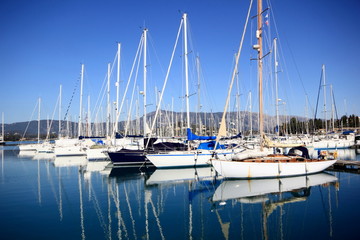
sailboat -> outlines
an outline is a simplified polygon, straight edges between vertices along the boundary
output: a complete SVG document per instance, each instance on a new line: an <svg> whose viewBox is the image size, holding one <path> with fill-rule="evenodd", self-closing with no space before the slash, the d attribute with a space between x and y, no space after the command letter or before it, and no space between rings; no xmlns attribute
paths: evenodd
<svg viewBox="0 0 360 240"><path fill-rule="evenodd" d="M189 91L188 66L187 23L187 15L185 12L181 20L179 31L183 26L184 50L184 67L185 71L186 93L185 97L186 101L187 135L187 148L182 150L160 151L153 153L147 153L146 158L150 160L157 168L169 168L186 167L209 166L209 161L212 156L216 151L218 156L224 159L233 154L235 150L231 149L225 149L219 146L209 148L205 145L214 145L213 143L209 142L203 145L195 146L190 146L190 141L210 140L214 140L215 137L202 136L198 136L191 132L190 123L190 116ZM162 91L160 98L160 103L162 98L164 90ZM159 110L160 104L159 105L155 117L155 119ZM163 89L165 88L167 79L166 79L164 84Z"/></svg>
<svg viewBox="0 0 360 240"><path fill-rule="evenodd" d="M148 139L141 136L131 136L133 137L126 136L126 134L119 139L117 139L117 132L115 129L114 135L114 144L118 147L107 150L107 154L111 161L114 166L138 167L145 164L152 165L150 161L146 159L144 152L144 148L147 144L147 141L151 141L152 144L156 139ZM143 51L143 63L144 91L141 92L144 98L144 112L143 121L144 131L143 133L145 137L148 130L147 122L146 109L147 104L146 101L146 85L147 69L146 71L147 63L147 37L148 29L144 29L141 38L136 56L133 65L133 69L137 58L138 58L140 50L141 48ZM125 93L119 110L116 115L115 128L117 128L117 124L121 111L122 106L125 98ZM129 84L131 76L130 77L128 83ZM118 59L118 65L120 60ZM125 88L128 89L128 86ZM119 67L118 70L119 73Z"/></svg>
<svg viewBox="0 0 360 240"><path fill-rule="evenodd" d="M342 133L336 131L335 127L334 114L335 110L334 101L335 103L332 87L330 84L330 90L332 105L332 117L331 121L332 125L332 133L329 135L330 129L328 126L327 118L326 99L326 90L327 86L326 79L325 65L322 65L322 69L321 74L319 90L318 95L319 100L320 90L323 86L323 96L324 106L323 113L324 111L325 134L323 135L313 136L312 141L308 143L308 147L312 147L316 150L337 149L344 149L353 147L355 144L355 134L350 131L345 131ZM316 115L319 101L317 101L316 109L315 114L315 121L316 119Z"/></svg>
<svg viewBox="0 0 360 240"><path fill-rule="evenodd" d="M77 138L73 139L64 138L60 138L60 139L55 140L55 147L54 152L56 157L78 156L86 156L86 149L95 143L90 140L91 139L81 140ZM82 132L82 101L83 91L84 69L84 64L82 64L81 67L80 89L80 105L78 129L78 137L80 137Z"/></svg>
<svg viewBox="0 0 360 240"><path fill-rule="evenodd" d="M278 148L287 148L290 146L274 143L267 139L264 133L263 104L262 93L263 95L262 82L262 61L263 57L262 44L262 14L264 14L262 7L262 0L258 0L257 19L257 27L256 36L258 44L254 45L254 49L258 51L258 66L259 88L259 120L260 142L260 155L264 150L265 145L269 148L274 148L274 154L270 154L265 156L247 158L239 160L224 160L213 158L211 162L216 171L225 178L267 178L282 177L313 174L322 171L334 164L337 160L319 159L310 159L308 151L305 147L300 145L291 147L288 154L277 154L275 150ZM230 86L229 93L231 92L232 84L234 80L234 75ZM242 39L239 50L241 49L243 38ZM225 121L221 121L221 125L224 125ZM236 55L238 59L240 54ZM227 113L224 110L224 115ZM234 72L235 72L237 67L236 66ZM247 17L249 18L249 12ZM238 62L237 58L236 65ZM249 10L250 13L251 6Z"/></svg>

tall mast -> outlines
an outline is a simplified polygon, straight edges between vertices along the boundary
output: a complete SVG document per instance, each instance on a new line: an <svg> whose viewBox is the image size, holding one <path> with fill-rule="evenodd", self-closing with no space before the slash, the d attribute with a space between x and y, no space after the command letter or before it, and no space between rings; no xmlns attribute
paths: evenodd
<svg viewBox="0 0 360 240"><path fill-rule="evenodd" d="M252 119L252 93L250 90L249 95L249 102L250 102L249 106L250 122L250 136L251 138L253 134Z"/></svg>
<svg viewBox="0 0 360 240"><path fill-rule="evenodd" d="M38 143L40 143L40 112L41 106L40 108L41 104L41 98L39 98L38 103L39 107L38 105Z"/></svg>
<svg viewBox="0 0 360 240"><path fill-rule="evenodd" d="M306 133L309 134L309 117L308 110L309 112L308 107L308 99L306 94L305 103L306 103L305 107L305 111L306 125Z"/></svg>
<svg viewBox="0 0 360 240"><path fill-rule="evenodd" d="M121 43L118 43L117 60L117 74L116 91L116 116L118 116L119 108L119 97L120 79L120 57ZM116 122L115 125L115 132L118 132L118 122Z"/></svg>
<svg viewBox="0 0 360 240"><path fill-rule="evenodd" d="M107 109L106 126L106 137L109 137L110 129L110 72L111 66L110 68L110 63L108 63L108 67L107 80Z"/></svg>
<svg viewBox="0 0 360 240"><path fill-rule="evenodd" d="M140 109L140 103L139 94L140 96L139 91L139 87L137 87L137 93L138 91L137 100L136 115L136 135L140 135L141 134L140 125L140 119L139 115Z"/></svg>
<svg viewBox="0 0 360 240"><path fill-rule="evenodd" d="M91 121L90 106L90 95L88 95L88 105L87 120L87 135L89 138L92 134L91 127Z"/></svg>
<svg viewBox="0 0 360 240"><path fill-rule="evenodd" d="M184 52L185 56L184 60L185 68L185 73L186 91L186 102L187 120L187 128L190 128L190 114L189 99L189 95L188 70L188 55L187 36L187 14L185 13L183 14L184 24L184 36L183 34L184 40Z"/></svg>
<svg viewBox="0 0 360 240"><path fill-rule="evenodd" d="M239 79L239 75L237 70L236 77L236 83L237 87L236 100L237 111L236 118L236 127L237 133L241 132L241 115L240 96L240 92ZM236 53L235 56L236 58Z"/></svg>
<svg viewBox="0 0 360 240"><path fill-rule="evenodd" d="M143 71L144 77L143 75L144 80L144 84L143 95L144 99L143 100L143 108L144 113L143 122L143 132L145 138L147 130L147 121L146 123L147 113L146 108L147 102L146 95L147 77L147 68L146 70L147 64L147 33L148 29L145 28L143 31Z"/></svg>
<svg viewBox="0 0 360 240"><path fill-rule="evenodd" d="M277 53L277 38L274 38L274 56L275 78L275 84L276 98L275 102L276 110L276 127L277 131L276 132L277 136L279 136L279 105L278 88L278 71L277 66L278 68Z"/></svg>
<svg viewBox="0 0 360 240"><path fill-rule="evenodd" d="M332 130L335 131L335 118L334 114L335 114L334 98L332 84L330 86L330 90L332 105L331 105L332 121Z"/></svg>
<svg viewBox="0 0 360 240"><path fill-rule="evenodd" d="M198 56L196 57L197 69L197 74L198 80L197 89L198 101L197 118L196 116L197 123L197 127L199 127L199 131L198 134L202 135L201 122L200 112L201 108L200 97L200 61Z"/></svg>
<svg viewBox="0 0 360 240"><path fill-rule="evenodd" d="M60 85L59 96L59 123L58 138L62 137L61 136L61 116L62 100L62 85Z"/></svg>
<svg viewBox="0 0 360 240"><path fill-rule="evenodd" d="M326 84L325 69L325 65L322 65L323 77L323 84L324 100L324 111L325 127L325 133L326 135L328 130L327 125L327 120L326 99Z"/></svg>
<svg viewBox="0 0 360 240"><path fill-rule="evenodd" d="M344 105L346 120L346 127L349 127L349 121L347 115L347 101L348 100L344 99Z"/></svg>
<svg viewBox="0 0 360 240"><path fill-rule="evenodd" d="M262 59L263 55L262 44L262 0L258 0L257 27L256 36L258 40L258 68L259 88L259 121L260 141L260 151L263 151L264 128L263 125L263 86L262 65Z"/></svg>
<svg viewBox="0 0 360 240"><path fill-rule="evenodd" d="M84 71L84 64L82 64L81 67L81 72L80 89L80 108L79 115L78 132L78 137L81 136L82 126L82 105L83 91L83 87Z"/></svg>

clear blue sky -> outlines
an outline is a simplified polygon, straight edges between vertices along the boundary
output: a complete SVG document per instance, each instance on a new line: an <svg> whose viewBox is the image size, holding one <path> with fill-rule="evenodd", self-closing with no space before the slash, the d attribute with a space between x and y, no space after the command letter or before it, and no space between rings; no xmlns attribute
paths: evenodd
<svg viewBox="0 0 360 240"><path fill-rule="evenodd" d="M66 112L76 82L80 73L81 63L85 63L84 108L87 109L87 96L91 95L91 102L94 106L107 71L107 64L113 62L117 49L117 41L122 43L121 67L122 91L127 80L143 28L149 28L149 55L148 94L149 112L155 110L155 87L161 89L183 11L188 13L191 35L191 55L200 57L202 77L201 100L204 111L222 111L224 105L234 60L234 53L237 51L244 24L249 1L237 0L186 0L182 1L162 0L108 0L104 1L82 0L37 0L33 1L19 0L2 0L0 4L0 112L4 112L6 123L25 121L29 120L38 98L42 98L42 119L52 116L59 92L59 84L63 85L62 113ZM280 51L279 96L286 104L286 114L305 116L305 94L309 99L309 112L314 111L318 89L322 63L326 65L326 81L333 86L339 117L345 114L360 114L359 94L360 84L359 16L360 2L356 0L337 1L315 0L271 0L270 23L267 27L266 41L271 41L275 36L280 39ZM256 62L248 60L256 54L251 48L255 41L253 32L257 23L253 20L248 29L241 57L239 78L242 110L248 108L247 96L250 90L253 94L253 109L257 112ZM171 95L174 99L176 112L185 109L179 98L185 93L181 74L172 74L164 98L166 106L171 106ZM274 96L274 81L268 77L264 83L266 114L275 115ZM69 112L74 119L79 113L79 89L78 87ZM115 87L116 73L111 78L112 102L115 98ZM196 110L198 96L194 95L190 99L192 112ZM190 79L190 94L196 92L196 77ZM179 68L181 56L179 51L175 57L174 68ZM274 68L270 64L264 74L269 75ZM331 109L330 99L327 95L327 110ZM142 81L140 77L138 84L142 91ZM256 6L254 5L251 16L255 15ZM280 113L284 114L284 106L280 106ZM272 63L270 54L265 61ZM263 0L265 7L269 5L267 0ZM318 116L324 116L319 109ZM55 119L59 118L56 112Z"/></svg>

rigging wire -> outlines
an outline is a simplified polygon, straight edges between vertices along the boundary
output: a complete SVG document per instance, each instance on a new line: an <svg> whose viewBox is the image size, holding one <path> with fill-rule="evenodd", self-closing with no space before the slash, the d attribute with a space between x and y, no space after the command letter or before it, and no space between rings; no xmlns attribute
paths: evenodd
<svg viewBox="0 0 360 240"><path fill-rule="evenodd" d="M98 97L96 102L95 105L94 109L98 109L97 110L95 114L95 110L93 114L94 114L93 118L96 119L98 115L100 110L101 110L101 106L104 101L105 96L107 92L106 86L107 84L107 76L108 74L106 70L106 74L105 74L101 89L100 89ZM110 72L110 76L111 76L115 65L115 63L117 60L117 52L116 52L111 68ZM100 99L101 97L101 101Z"/></svg>
<svg viewBox="0 0 360 240"><path fill-rule="evenodd" d="M313 114L314 114L313 106L312 105L309 100L309 96L307 92L303 81L297 64L295 60L295 58L291 48L286 38L285 40L286 44L289 50L290 55L295 68L302 87L311 109ZM285 60L280 37L278 37L279 45L279 52L282 57L283 60L284 58ZM272 16L272 20L274 23L275 30L278 36L279 36L279 33L276 21L274 16ZM272 11L272 15L275 15L273 8L274 10L274 8L271 3L270 0L267 0L269 6ZM287 78L290 79L289 74L286 70ZM285 63L284 61L284 65L287 70L287 68L286 61Z"/></svg>
<svg viewBox="0 0 360 240"><path fill-rule="evenodd" d="M316 119L316 118L318 106L320 93L322 84L323 72L322 70L321 73L319 86L317 100L316 104L316 108L314 118L314 122Z"/></svg>
<svg viewBox="0 0 360 240"><path fill-rule="evenodd" d="M168 80L169 74L172 64L173 59L175 54L175 52L180 35L184 20L182 17L181 22L178 31L175 44L173 49L170 61L166 75L161 93L159 100L159 104L156 110L156 111L150 131L149 138L150 138L153 132L155 125L157 117L161 104L165 88ZM148 147L149 141L147 141L146 148ZM144 134L145 136L145 133Z"/></svg>
<svg viewBox="0 0 360 240"><path fill-rule="evenodd" d="M75 83L75 85L70 99L69 102L66 112L64 116L64 120L63 120L62 124L65 124L63 123L67 120L67 116L72 103L73 99L79 83L80 82L81 74L80 72L80 75ZM63 127L62 125L62 130L63 128Z"/></svg>
<svg viewBox="0 0 360 240"><path fill-rule="evenodd" d="M22 137L23 140L24 138L26 133L31 122L31 120L33 117L35 110L36 109L38 105L38 101L37 100L33 111L31 115L30 120L29 120L26 128Z"/></svg>
<svg viewBox="0 0 360 240"><path fill-rule="evenodd" d="M140 55L139 55L143 48L143 38L142 36L139 42L138 48L136 52L136 54L133 63L128 80L123 97L121 103L119 110L116 117L114 125L115 124L117 124L119 120L121 113L125 98L128 90L128 86L129 86L136 63L137 59L141 57ZM114 138L115 134L113 131L112 138ZM137 60L140 61L140 60L141 59Z"/></svg>
<svg viewBox="0 0 360 240"><path fill-rule="evenodd" d="M58 96L57 101L55 105L51 120L49 127L48 125L47 133L45 141L47 141L50 137L50 133L53 121L54 121L54 117L56 110L56 109L58 106L60 99L60 94L59 97Z"/></svg>
<svg viewBox="0 0 360 240"><path fill-rule="evenodd" d="M333 100L332 98L335 109L336 119L339 120L337 109L336 105L335 98L333 90L332 91Z"/></svg>
<svg viewBox="0 0 360 240"><path fill-rule="evenodd" d="M130 122L131 114L133 103L136 87L138 76L140 65L140 58L139 56L137 64L135 77L133 89L131 97L130 104L128 111L128 116L125 128L125 131L124 136L128 135L127 134ZM145 137L145 132L144 135Z"/></svg>

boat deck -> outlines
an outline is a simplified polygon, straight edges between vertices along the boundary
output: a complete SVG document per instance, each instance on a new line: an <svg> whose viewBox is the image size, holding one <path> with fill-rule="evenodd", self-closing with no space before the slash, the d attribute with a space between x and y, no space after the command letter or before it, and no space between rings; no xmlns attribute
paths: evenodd
<svg viewBox="0 0 360 240"><path fill-rule="evenodd" d="M264 157L245 159L241 160L237 160L235 161L248 162L262 162L271 163L284 162L282 163L289 162L316 162L325 161L322 159L306 159L302 157L297 156L293 156L275 155L271 155Z"/></svg>

